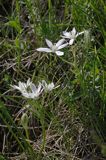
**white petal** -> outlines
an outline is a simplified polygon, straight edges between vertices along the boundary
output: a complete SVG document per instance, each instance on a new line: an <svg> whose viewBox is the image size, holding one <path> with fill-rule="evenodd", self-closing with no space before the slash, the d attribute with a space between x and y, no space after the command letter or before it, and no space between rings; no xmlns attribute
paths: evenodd
<svg viewBox="0 0 106 160"><path fill-rule="evenodd" d="M64 44L58 47L58 51L59 50L67 46L69 44L67 43Z"/></svg>
<svg viewBox="0 0 106 160"><path fill-rule="evenodd" d="M20 88L19 87L15 85L11 85L11 87L15 89L20 90Z"/></svg>
<svg viewBox="0 0 106 160"><path fill-rule="evenodd" d="M58 46L62 45L65 40L66 39L61 39L56 43L56 47L60 47Z"/></svg>
<svg viewBox="0 0 106 160"><path fill-rule="evenodd" d="M62 37L62 39L67 39L67 37L62 35L59 37ZM68 39L69 39L69 38L68 37Z"/></svg>
<svg viewBox="0 0 106 160"><path fill-rule="evenodd" d="M35 84L32 83L30 86L31 90L33 93L36 92L37 88L36 88Z"/></svg>
<svg viewBox="0 0 106 160"><path fill-rule="evenodd" d="M25 92L25 94L23 91L22 95L27 98L29 98L29 94Z"/></svg>
<svg viewBox="0 0 106 160"><path fill-rule="evenodd" d="M76 30L75 27L74 27L71 32L72 32L72 35L75 35L76 34Z"/></svg>
<svg viewBox="0 0 106 160"><path fill-rule="evenodd" d="M32 93L22 92L22 95L27 98L32 98L33 99L34 98L34 94Z"/></svg>
<svg viewBox="0 0 106 160"><path fill-rule="evenodd" d="M74 39L72 39L69 41L69 45L72 45L74 43Z"/></svg>
<svg viewBox="0 0 106 160"><path fill-rule="evenodd" d="M78 33L77 32L76 37L77 37L85 32L83 31Z"/></svg>
<svg viewBox="0 0 106 160"><path fill-rule="evenodd" d="M51 41L47 39L46 38L46 42L49 48L52 48L53 45Z"/></svg>
<svg viewBox="0 0 106 160"><path fill-rule="evenodd" d="M40 95L43 90L42 85L43 84L39 83L37 91Z"/></svg>
<svg viewBox="0 0 106 160"><path fill-rule="evenodd" d="M47 90L49 91L53 90L54 86L54 85L53 81L52 83L48 84Z"/></svg>
<svg viewBox="0 0 106 160"><path fill-rule="evenodd" d="M20 91L24 91L23 90L25 91L27 87L26 85L27 84L19 81L18 85L19 84Z"/></svg>
<svg viewBox="0 0 106 160"><path fill-rule="evenodd" d="M33 83L30 81L30 77L27 81L27 85L26 83L27 87L31 85Z"/></svg>
<svg viewBox="0 0 106 160"><path fill-rule="evenodd" d="M18 84L20 89L23 85L23 83L19 81Z"/></svg>
<svg viewBox="0 0 106 160"><path fill-rule="evenodd" d="M28 93L26 92L22 92L22 95L27 98L30 98Z"/></svg>
<svg viewBox="0 0 106 160"><path fill-rule="evenodd" d="M48 48L40 48L36 49L37 51L50 53L51 51L52 53L52 50Z"/></svg>
<svg viewBox="0 0 106 160"><path fill-rule="evenodd" d="M62 37L66 38L70 38L71 37L71 33L69 32L63 31L63 35L65 36Z"/></svg>
<svg viewBox="0 0 106 160"><path fill-rule="evenodd" d="M59 56L60 56L64 55L64 52L58 51L54 52Z"/></svg>
<svg viewBox="0 0 106 160"><path fill-rule="evenodd" d="M29 93L29 98L30 98L34 99L35 98L35 94L33 93Z"/></svg>

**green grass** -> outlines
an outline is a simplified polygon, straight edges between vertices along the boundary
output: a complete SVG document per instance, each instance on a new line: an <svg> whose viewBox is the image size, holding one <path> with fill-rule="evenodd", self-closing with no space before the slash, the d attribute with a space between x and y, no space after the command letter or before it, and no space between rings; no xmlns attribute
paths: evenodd
<svg viewBox="0 0 106 160"><path fill-rule="evenodd" d="M106 155L106 114L106 39L106 4L104 0L89 1L87 0L64 0L51 1L53 0L43 1L24 0L22 1L16 1L11 4L10 8L6 8L8 1L5 2L1 1L0 6L1 11L0 22L0 85L0 159L11 159L15 158L21 160L26 158L29 160L76 160L86 158L90 155L93 160L105 159ZM59 87L48 93L43 95L37 100L30 100L26 99L17 91L12 89L10 85L18 84L19 81L26 82L29 77L35 84L44 79L48 82L53 82ZM85 34L78 37L74 44L64 49L64 56L60 57L54 54L44 53L40 53L36 51L36 48L46 46L45 42L45 38L49 39L54 43L58 41L61 37L62 31L66 30L71 31L74 26L79 32L85 30L86 30ZM30 104L30 108L25 107Z"/></svg>

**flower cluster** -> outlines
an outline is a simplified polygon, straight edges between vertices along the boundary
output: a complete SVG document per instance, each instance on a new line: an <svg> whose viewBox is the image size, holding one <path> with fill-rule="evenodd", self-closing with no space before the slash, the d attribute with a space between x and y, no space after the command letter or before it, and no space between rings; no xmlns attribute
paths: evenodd
<svg viewBox="0 0 106 160"><path fill-rule="evenodd" d="M48 47L49 48L41 48L35 49L40 52L54 53L59 56L65 55L63 54L65 53L59 50L63 48L64 48L69 45L72 45L77 37L82 34L84 33L84 31L80 32L77 32L75 28L73 28L72 31L68 32L67 31L63 31L63 35L61 37L63 38L61 39L56 43L53 44L50 40L46 39L46 43ZM68 42L66 41L69 40Z"/></svg>
<svg viewBox="0 0 106 160"><path fill-rule="evenodd" d="M68 32L67 31L63 31L63 36L61 36L62 38L70 40L69 41L69 45L72 45L77 37L82 34L84 33L84 31L80 32L77 32L75 28L73 28L72 31Z"/></svg>
<svg viewBox="0 0 106 160"><path fill-rule="evenodd" d="M73 28L72 31L68 32L67 31L63 31L62 39L61 39L56 43L53 44L50 40L46 39L46 43L48 47L49 48L37 48L36 50L40 52L54 53L59 56L65 55L63 51L59 51L63 48L64 48L69 45L72 45L77 37L82 34L84 33L84 31L80 32L77 32L75 28ZM22 82L19 81L18 86L14 85L12 85L13 88L19 90L22 94L23 96L27 98L36 99L41 95L43 91L47 92L52 90L58 87L55 87L53 82L49 84L47 84L45 80L43 80L40 82L39 82L38 86L37 86L28 79L26 83Z"/></svg>
<svg viewBox="0 0 106 160"><path fill-rule="evenodd" d="M37 99L41 94L43 91L47 92L53 90L55 88L57 87L55 87L53 82L49 84L47 84L45 80L41 80L43 81L41 83L40 81L37 87L34 83L32 83L29 78L26 83L22 82L19 81L18 84L18 86L14 85L12 85L12 88L16 89L20 91L24 97L33 99Z"/></svg>

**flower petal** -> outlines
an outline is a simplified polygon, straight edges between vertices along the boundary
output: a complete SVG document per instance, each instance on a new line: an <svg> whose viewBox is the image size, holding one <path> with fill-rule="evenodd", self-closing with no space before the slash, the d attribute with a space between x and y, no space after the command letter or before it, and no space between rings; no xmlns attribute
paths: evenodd
<svg viewBox="0 0 106 160"><path fill-rule="evenodd" d="M20 90L20 88L19 87L15 85L11 85L12 88L15 89Z"/></svg>
<svg viewBox="0 0 106 160"><path fill-rule="evenodd" d="M56 47L58 47L64 43L65 39L61 39L56 43Z"/></svg>
<svg viewBox="0 0 106 160"><path fill-rule="evenodd" d="M67 43L64 44L59 46L58 49L59 50L67 46L69 44Z"/></svg>
<svg viewBox="0 0 106 160"><path fill-rule="evenodd" d="M52 48L53 45L51 41L47 39L46 38L46 42L49 48Z"/></svg>
<svg viewBox="0 0 106 160"><path fill-rule="evenodd" d="M54 89L54 83L53 82L49 84L48 83L47 91L50 91Z"/></svg>
<svg viewBox="0 0 106 160"><path fill-rule="evenodd" d="M37 91L39 94L40 95L41 94L43 90L42 85L40 82L37 89Z"/></svg>
<svg viewBox="0 0 106 160"><path fill-rule="evenodd" d="M74 35L76 34L76 30L75 27L74 27L71 32L73 36Z"/></svg>
<svg viewBox="0 0 106 160"><path fill-rule="evenodd" d="M27 87L26 83L20 82L20 80L18 84L19 84L20 91L25 91Z"/></svg>
<svg viewBox="0 0 106 160"><path fill-rule="evenodd" d="M27 81L26 85L27 87L31 85L33 83L30 81L30 77Z"/></svg>
<svg viewBox="0 0 106 160"><path fill-rule="evenodd" d="M22 92L22 95L27 98L31 98L34 99L35 98L35 94L30 92L31 93L26 92Z"/></svg>
<svg viewBox="0 0 106 160"><path fill-rule="evenodd" d="M56 55L60 56L64 55L64 52L58 51L54 52L56 53Z"/></svg>
<svg viewBox="0 0 106 160"><path fill-rule="evenodd" d="M25 92L22 92L22 95L27 98L30 98L29 93Z"/></svg>
<svg viewBox="0 0 106 160"><path fill-rule="evenodd" d="M52 53L52 50L48 48L40 48L36 49L37 51L50 53L51 51Z"/></svg>
<svg viewBox="0 0 106 160"><path fill-rule="evenodd" d="M63 35L65 35L61 37L65 38L69 38L68 39L71 37L71 33L69 32L63 31Z"/></svg>
<svg viewBox="0 0 106 160"><path fill-rule="evenodd" d="M77 32L76 37L77 37L85 32L83 31L78 33Z"/></svg>
<svg viewBox="0 0 106 160"><path fill-rule="evenodd" d="M74 43L74 39L72 39L69 41L69 45L72 45Z"/></svg>
<svg viewBox="0 0 106 160"><path fill-rule="evenodd" d="M32 83L30 86L31 90L33 93L36 92L37 88L36 88L35 84Z"/></svg>

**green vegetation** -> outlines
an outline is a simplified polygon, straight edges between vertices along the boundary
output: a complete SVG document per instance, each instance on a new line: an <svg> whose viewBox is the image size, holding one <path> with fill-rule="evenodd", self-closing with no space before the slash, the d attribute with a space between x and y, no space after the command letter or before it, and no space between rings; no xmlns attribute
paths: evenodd
<svg viewBox="0 0 106 160"><path fill-rule="evenodd" d="M13 159L22 160L22 159L29 160L80 160L89 158L93 160L106 160L106 4L105 0L59 0L55 1L51 0L10 0L1 0L0 3L0 160L15 160ZM84 33L76 38L73 44L63 49L64 53L64 56L59 56L54 53L48 53L38 52L36 49L40 47L46 47L45 40L46 38L55 43L61 38L62 32L66 30L71 31L75 27L78 32L84 31ZM42 93L38 99L25 98L21 93L11 87L11 85L17 85L19 81L26 83L29 78L35 84L44 80L48 83L54 82L56 88L49 92Z"/></svg>

